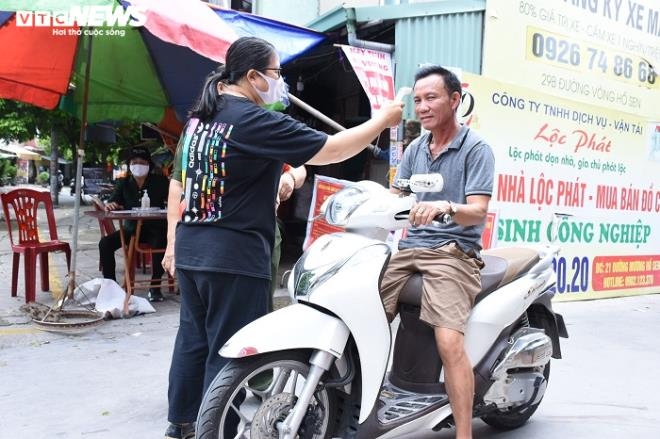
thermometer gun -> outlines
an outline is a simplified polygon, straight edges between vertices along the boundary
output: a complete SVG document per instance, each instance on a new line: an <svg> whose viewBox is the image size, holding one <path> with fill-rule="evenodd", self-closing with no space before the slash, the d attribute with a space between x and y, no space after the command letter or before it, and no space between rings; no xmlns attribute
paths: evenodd
<svg viewBox="0 0 660 439"><path fill-rule="evenodd" d="M395 98L395 100L401 101L402 100L413 91L411 87L401 87L398 92Z"/></svg>

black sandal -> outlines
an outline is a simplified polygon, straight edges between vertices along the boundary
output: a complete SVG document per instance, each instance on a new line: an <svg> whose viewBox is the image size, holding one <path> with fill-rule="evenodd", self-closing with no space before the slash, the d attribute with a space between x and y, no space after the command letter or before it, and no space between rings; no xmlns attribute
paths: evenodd
<svg viewBox="0 0 660 439"><path fill-rule="evenodd" d="M159 289L150 289L148 295L148 300L151 302L160 302L164 301L164 297Z"/></svg>

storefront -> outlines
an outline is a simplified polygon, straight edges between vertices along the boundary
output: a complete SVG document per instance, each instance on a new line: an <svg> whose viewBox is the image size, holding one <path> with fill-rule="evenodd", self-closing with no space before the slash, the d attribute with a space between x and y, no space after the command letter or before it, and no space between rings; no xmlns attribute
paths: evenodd
<svg viewBox="0 0 660 439"><path fill-rule="evenodd" d="M383 43L393 45L392 55L396 89L412 85L413 74L422 62L440 64L456 71L463 82L464 98L459 117L489 140L497 157L495 189L490 205L493 246L536 245L556 241L564 250L556 262L558 300L578 300L651 293L660 291L660 230L657 176L660 171L660 113L657 106L660 85L655 67L660 65L660 13L653 1L627 2L564 2L550 6L544 1L511 2L507 0L430 2L378 7L337 8L309 24L311 28L334 35L336 43L371 48ZM350 106L351 101L365 102L359 84L335 71L334 99L338 102L331 110L363 118L370 114L363 106ZM409 97L404 118L414 118ZM330 95L323 93L311 103L318 105ZM327 57L341 67L336 51ZM370 171L368 178L382 182L383 178ZM354 91L340 94L341 87L347 87Z"/></svg>

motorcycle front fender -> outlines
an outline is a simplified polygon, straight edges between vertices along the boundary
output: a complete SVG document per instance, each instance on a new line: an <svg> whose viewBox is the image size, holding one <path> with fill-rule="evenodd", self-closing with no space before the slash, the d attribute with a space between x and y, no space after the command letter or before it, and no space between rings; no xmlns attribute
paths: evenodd
<svg viewBox="0 0 660 439"><path fill-rule="evenodd" d="M342 356L350 333L348 328L340 319L323 313L309 306L298 304L294 304L268 314L252 322L233 335L221 349L219 354L226 358L240 358L270 352L299 349L311 349L325 351L338 358Z"/></svg>

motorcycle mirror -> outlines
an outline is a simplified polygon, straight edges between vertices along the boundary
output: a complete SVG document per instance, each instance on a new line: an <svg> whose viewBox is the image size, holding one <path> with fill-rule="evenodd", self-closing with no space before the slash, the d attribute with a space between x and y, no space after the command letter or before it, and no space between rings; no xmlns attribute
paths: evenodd
<svg viewBox="0 0 660 439"><path fill-rule="evenodd" d="M442 175L437 173L432 174L414 174L408 179L397 179L397 187L402 191L418 193L421 192L441 192L444 186L444 181Z"/></svg>
<svg viewBox="0 0 660 439"><path fill-rule="evenodd" d="M410 180L408 179L397 179L394 185L393 183L393 186L397 189L403 192L409 193L413 191L410 188Z"/></svg>

